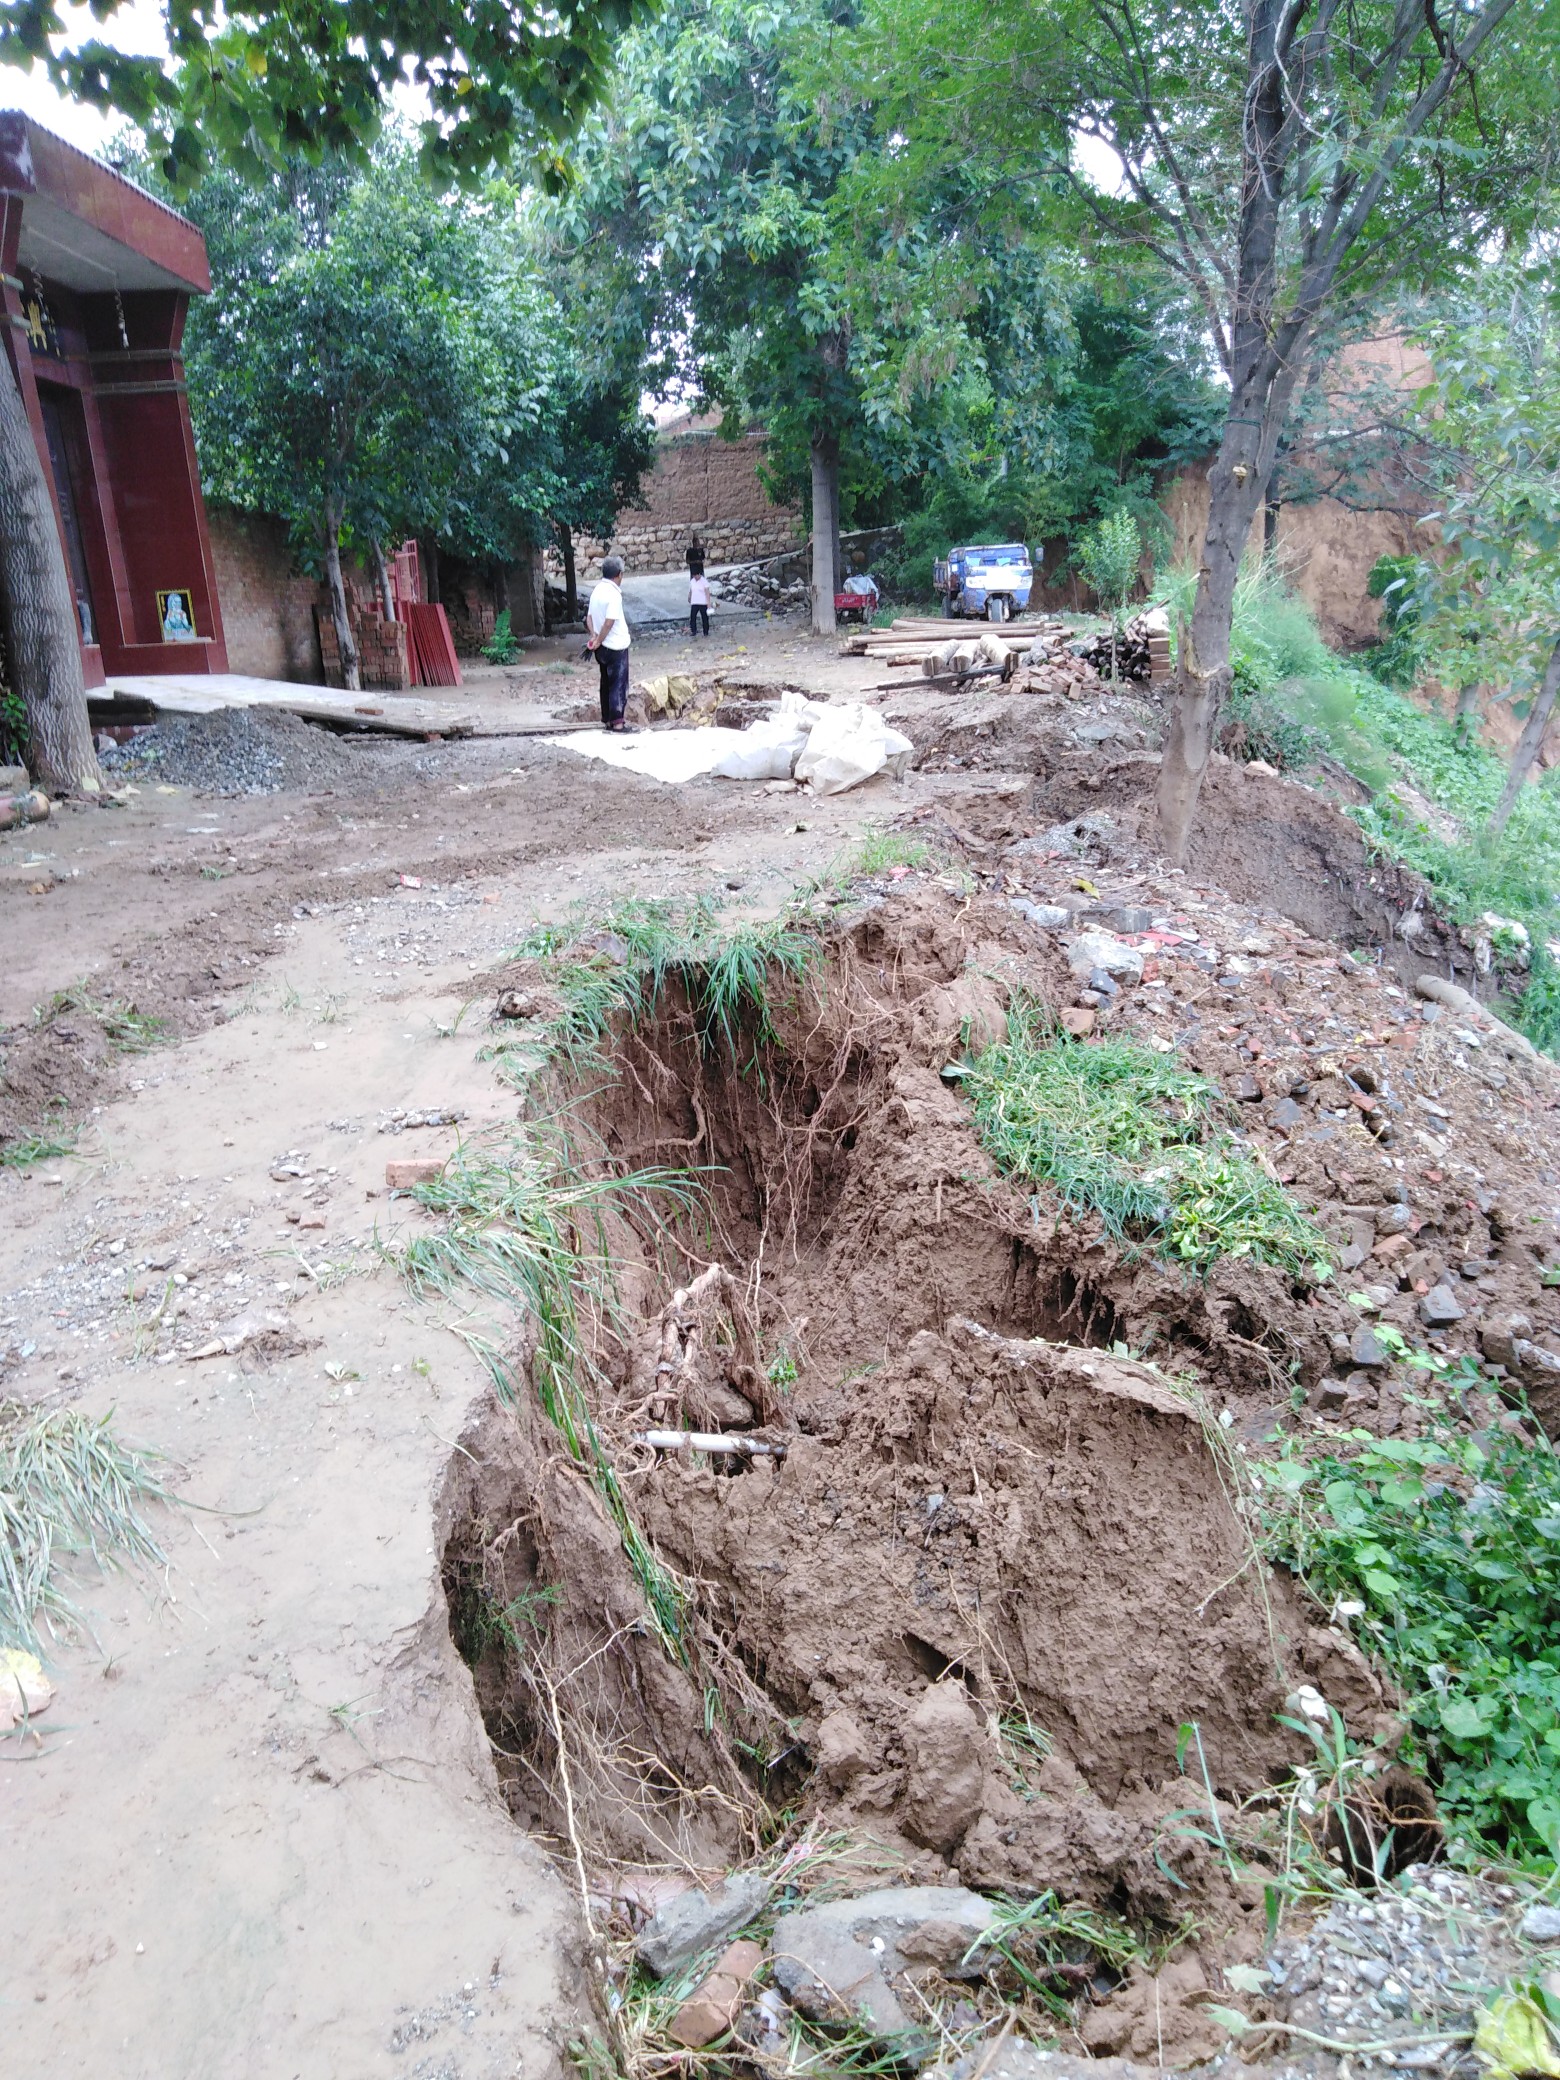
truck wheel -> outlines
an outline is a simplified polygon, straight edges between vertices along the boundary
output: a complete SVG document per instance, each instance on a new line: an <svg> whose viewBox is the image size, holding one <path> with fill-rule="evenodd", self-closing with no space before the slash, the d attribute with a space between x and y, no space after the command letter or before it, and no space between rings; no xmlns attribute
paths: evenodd
<svg viewBox="0 0 1560 2080"><path fill-rule="evenodd" d="M941 616L945 619L953 618L953 602L950 594L944 593L941 599Z"/></svg>
<svg viewBox="0 0 1560 2080"><path fill-rule="evenodd" d="M986 606L986 617L990 623L1004 624L1009 618L1008 602L1004 596L994 595L988 599Z"/></svg>

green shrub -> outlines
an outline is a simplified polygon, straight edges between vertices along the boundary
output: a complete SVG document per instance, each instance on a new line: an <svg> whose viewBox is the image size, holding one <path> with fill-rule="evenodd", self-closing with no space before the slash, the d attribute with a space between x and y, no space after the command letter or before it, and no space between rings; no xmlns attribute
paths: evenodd
<svg viewBox="0 0 1560 2080"><path fill-rule="evenodd" d="M520 644L512 629L511 610L506 607L497 614L492 635L481 647L482 655L490 661L499 664L513 663L520 653Z"/></svg>
<svg viewBox="0 0 1560 2080"><path fill-rule="evenodd" d="M1553 1861L1560 1852L1560 1466L1546 1443L1535 1449L1507 1437L1482 1443L1450 1431L1418 1442L1359 1439L1359 1449L1308 1464L1288 1458L1262 1470L1277 1507L1277 1547L1329 1606L1343 1601L1363 1643L1374 1649L1403 1687L1412 1728L1437 1783L1446 1815L1473 1843L1517 1859Z"/></svg>

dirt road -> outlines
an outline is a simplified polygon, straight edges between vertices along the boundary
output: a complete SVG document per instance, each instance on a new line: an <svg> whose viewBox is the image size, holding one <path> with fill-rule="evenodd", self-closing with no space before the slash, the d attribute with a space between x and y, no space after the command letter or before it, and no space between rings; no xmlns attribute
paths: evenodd
<svg viewBox="0 0 1560 2080"><path fill-rule="evenodd" d="M298 784L258 795L200 795L145 774L124 802L0 836L0 1141L37 1134L73 1152L0 1169L0 1392L29 1406L112 1414L118 1435L157 1454L182 1507L151 1512L167 1565L153 1574L72 1577L88 1633L49 1650L59 1693L34 1743L2 1758L0 1820L11 1904L0 1959L5 2074L106 2073L127 2080L477 2080L558 2075L585 2014L586 1933L573 1880L510 1818L467 1667L452 1647L439 1562L461 1534L493 1550L508 1519L480 1523L481 1426L494 1404L460 1304L418 1304L388 1260L413 1216L386 1188L386 1164L507 1128L518 1102L491 1062L493 978L535 925L640 896L713 896L761 919L881 827L919 808L970 868L924 870L925 945L884 941L865 963L884 992L930 979L911 1020L951 1036L985 1004L978 978L1014 957L1067 984L1045 905L1084 890L1134 933L1160 909L1178 916L1123 1016L1244 1099L1315 1087L1296 1140L1253 1128L1344 1236L1367 1176L1385 1231L1411 1179L1420 1246L1381 1305L1401 1328L1459 1250L1468 1311L1520 1305L1559 1343L1535 1232L1549 1237L1549 1066L1474 1064L1412 1007L1391 918L1421 896L1365 857L1357 830L1300 787L1219 764L1192 874L1163 879L1143 852L1152 711L1114 694L1085 708L1038 694L904 695L896 709L928 759L906 780L827 800L709 779L667 788L502 729L592 718L595 674L563 654L483 676L469 692L487 734L442 745L279 737L268 749ZM950 1220L976 1237L994 1201L971 1175L968 1121L937 1072L947 1049L917 1053L862 1127L858 1227L875 1232L891 1172L901 1195L877 1253L814 1266L846 1359L898 1352L914 1304L997 1319L1023 1253L993 1229L979 1280L943 1237L943 1184L916 1133L947 1128ZM1119 1322L1174 1337L1262 1424L1274 1415L1272 1377L1324 1375L1344 1326L1342 1302L1284 1297L1278 1327L1242 1311L1241 1280L1187 1287L1096 1247L1092 1268L1014 1301L1014 1332L1111 1345ZM777 627L696 653L738 685L861 692L884 670ZM1348 1037L1377 1064L1368 1091L1419 1075L1439 1140L1405 1120L1376 1144L1325 1053ZM1459 1185L1388 1154L1396 1136L1501 1193L1488 1222ZM699 1535L672 1486L658 1537ZM687 643L646 644L641 671L689 662ZM1360 969L1306 933L1378 948ZM636 1122L629 1146L689 1130L676 1120ZM904 895L885 874L857 922ZM1296 929L1253 937L1276 904ZM878 1565L869 1523L859 1578Z"/></svg>
<svg viewBox="0 0 1560 2080"><path fill-rule="evenodd" d="M127 808L68 812L47 830L0 837L8 1107L43 1121L56 1091L82 1127L74 1158L0 1173L0 1370L6 1394L114 1414L119 1435L166 1455L168 1484L202 1512L157 1511L165 1574L77 1583L95 1637L56 1651L54 1729L37 1760L5 1771L3 1829L12 1904L0 1975L8 2074L110 2072L126 2080L548 2074L578 2016L576 1917L562 1882L501 1807L467 1672L449 1647L434 1551L437 1492L486 1377L440 1311L416 1306L376 1252L401 1223L384 1187L386 1158L446 1150L515 1107L484 1061L485 1005L457 1025L470 983L541 919L626 896L721 890L759 904L776 901L867 823L895 815L924 783L807 805L719 782L669 790L519 739L421 748L361 747L351 780L328 793L225 800L147 785ZM73 988L83 1005L131 1004L181 1037L121 1053L86 1011L61 1011L40 1037L33 1008ZM463 1114L460 1127L380 1132L393 1113L442 1108ZM249 1330L235 1355L191 1361L176 1345ZM585 673L549 674L565 708L590 692Z"/></svg>

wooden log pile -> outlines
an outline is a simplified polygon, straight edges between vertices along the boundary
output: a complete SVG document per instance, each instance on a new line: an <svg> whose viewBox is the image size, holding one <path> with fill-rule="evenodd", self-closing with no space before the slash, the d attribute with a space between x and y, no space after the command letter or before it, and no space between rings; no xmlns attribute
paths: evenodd
<svg viewBox="0 0 1560 2080"><path fill-rule="evenodd" d="M842 654L866 656L904 676L876 683L872 691L898 690L917 673L932 685L953 689L989 684L1017 691L1057 694L1069 699L1092 698L1104 690L1094 665L1074 651L1074 634L1060 620L1044 619L997 625L909 617L896 620L890 628L853 631L842 644Z"/></svg>
<svg viewBox="0 0 1560 2080"><path fill-rule="evenodd" d="M918 665L929 655L954 643L976 644L985 636L1022 655L1037 645L1049 651L1066 645L1070 634L1060 621L1041 619L999 625L925 617L903 617L895 620L888 629L863 629L850 632L842 643L841 654L872 657L882 664L903 667Z"/></svg>
<svg viewBox="0 0 1560 2080"><path fill-rule="evenodd" d="M1147 613L1134 616L1126 625L1116 644L1116 670L1118 677L1157 685L1168 680L1171 672L1170 637L1160 615ZM1112 667L1112 642L1109 627L1080 645L1079 654L1090 662L1102 676L1109 677Z"/></svg>

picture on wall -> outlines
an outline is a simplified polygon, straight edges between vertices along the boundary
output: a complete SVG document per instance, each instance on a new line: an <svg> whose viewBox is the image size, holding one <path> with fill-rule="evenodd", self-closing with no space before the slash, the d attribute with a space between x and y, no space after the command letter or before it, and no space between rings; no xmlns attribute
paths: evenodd
<svg viewBox="0 0 1560 2080"><path fill-rule="evenodd" d="M156 595L162 640L166 642L189 642L198 640L192 613L192 596L188 589L158 590Z"/></svg>

